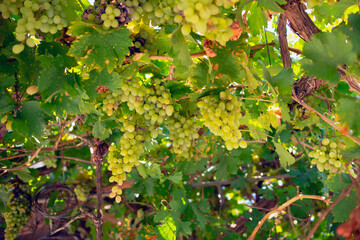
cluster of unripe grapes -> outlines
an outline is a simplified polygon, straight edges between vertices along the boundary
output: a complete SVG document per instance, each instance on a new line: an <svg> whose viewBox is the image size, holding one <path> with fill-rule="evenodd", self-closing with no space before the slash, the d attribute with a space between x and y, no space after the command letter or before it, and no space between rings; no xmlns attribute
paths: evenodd
<svg viewBox="0 0 360 240"><path fill-rule="evenodd" d="M144 106L144 102L146 98L150 93L150 89L146 87L140 79L133 77L135 78L128 79L123 81L121 85L121 88L118 89L119 93L121 102L127 102L127 104L130 110L135 110L138 114L142 115L145 111Z"/></svg>
<svg viewBox="0 0 360 240"><path fill-rule="evenodd" d="M112 92L109 88L106 92L100 93L100 97L103 99L102 102L102 111L107 113L108 116L112 116L114 112L118 109L119 102L122 96L115 92Z"/></svg>
<svg viewBox="0 0 360 240"><path fill-rule="evenodd" d="M8 183L7 188L10 193L9 202L7 206L9 208L4 212L4 216L6 223L5 236L5 240L11 240L15 239L19 232L23 229L27 222L30 217L31 207L31 199L30 190L26 186L21 184L18 181L13 183Z"/></svg>
<svg viewBox="0 0 360 240"><path fill-rule="evenodd" d="M66 14L63 12L62 5L66 5L66 0L5 0L0 3L0 11L4 19L10 18L10 14L18 15L17 25L15 30L16 34L16 38L20 43L13 46L12 50L14 54L20 54L24 49L24 43L30 47L34 47L36 45L35 40L35 36L37 32L48 33L55 34L59 30L67 26Z"/></svg>
<svg viewBox="0 0 360 240"><path fill-rule="evenodd" d="M236 149L239 147L244 148L248 147L246 141L241 140L242 134L240 130L239 131L240 119L242 118L241 109L241 103L236 96L232 95L228 90L220 92L219 96L220 100L214 97L213 98L207 97L198 102L197 106L199 107L204 123L214 135L221 136L225 143L225 147L229 150Z"/></svg>
<svg viewBox="0 0 360 240"><path fill-rule="evenodd" d="M146 24L150 23L154 26L158 25L163 25L167 24L171 25L174 23L173 18L173 7L175 3L175 0L163 0L165 1L155 0L148 1L146 0L126 0L125 3L128 7L134 7L134 12L130 15L133 20L137 22L141 21Z"/></svg>
<svg viewBox="0 0 360 240"><path fill-rule="evenodd" d="M315 146L313 151L309 152L309 157L312 158L311 163L317 166L318 170L321 172L325 171L329 171L329 175L333 175L345 172L353 173L353 171L350 164L348 168L344 164L343 156L339 153L346 148L346 145L340 141L332 141L326 138L321 141L321 146Z"/></svg>
<svg viewBox="0 0 360 240"><path fill-rule="evenodd" d="M144 118L150 122L150 125L162 124L166 118L171 116L174 112L174 108L171 101L171 94L168 88L167 90L164 85L161 85L161 80L156 79L154 85L150 89L150 94L146 100L144 106L145 113L144 114Z"/></svg>
<svg viewBox="0 0 360 240"><path fill-rule="evenodd" d="M129 14L133 12L133 8L127 6L121 1L113 1L109 4L102 5L100 4L96 4L91 8L85 10L82 15L82 19L97 24L102 24L104 29L117 28L122 25L124 25L131 21Z"/></svg>
<svg viewBox="0 0 360 240"><path fill-rule="evenodd" d="M169 130L170 134L169 138L172 142L174 152L186 158L190 157L188 151L192 144L195 139L199 138L199 135L197 131L200 126L194 119L184 117L176 112L167 121L167 129Z"/></svg>
<svg viewBox="0 0 360 240"><path fill-rule="evenodd" d="M230 27L233 22L230 18L224 18L220 15L221 11L221 7L228 9L232 7L238 0L193 0L186 0L184 1L180 1L175 5L174 10L177 14L174 18L174 22L182 24L181 30L184 35L189 35L192 30L201 34L208 38L210 40L214 40L218 42L223 45L234 35Z"/></svg>
<svg viewBox="0 0 360 240"><path fill-rule="evenodd" d="M121 129L124 133L120 141L120 149L117 149L115 145L111 145L109 149L108 160L109 164L108 169L112 171L112 175L109 180L111 182L115 182L118 184L113 187L111 192L110 197L115 199L118 204L121 200L122 191L120 187L126 179L126 173L131 171L133 167L140 164L139 159L140 155L144 152L144 146L145 136L147 133L146 129L138 128L133 122L126 119L125 120L123 116L120 120L123 124Z"/></svg>

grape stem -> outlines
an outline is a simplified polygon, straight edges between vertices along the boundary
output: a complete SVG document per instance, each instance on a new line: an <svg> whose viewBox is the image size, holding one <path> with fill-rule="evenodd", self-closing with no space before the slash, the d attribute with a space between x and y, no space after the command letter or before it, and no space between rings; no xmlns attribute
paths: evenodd
<svg viewBox="0 0 360 240"><path fill-rule="evenodd" d="M314 195L301 195L301 194L292 198L283 204L279 207L275 207L263 217L257 225L252 233L248 239L248 240L252 240L256 238L255 237L258 231L265 222L271 215L275 214L284 210L289 206L295 202L299 200L306 199L312 199L316 200L325 201L326 203L330 203L330 200L331 199L320 196Z"/></svg>

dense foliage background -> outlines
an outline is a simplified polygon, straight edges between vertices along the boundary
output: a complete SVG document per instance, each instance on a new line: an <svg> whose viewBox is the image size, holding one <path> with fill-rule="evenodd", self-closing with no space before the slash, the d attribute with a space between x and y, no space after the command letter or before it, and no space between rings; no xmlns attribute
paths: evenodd
<svg viewBox="0 0 360 240"><path fill-rule="evenodd" d="M97 1L91 4L85 0L1 0L0 5L0 142L0 194L1 218L0 239L21 239L349 239L360 239L360 120L360 66L360 3L353 0L326 1L310 0L303 2L296 0L209 0L160 0Z"/></svg>

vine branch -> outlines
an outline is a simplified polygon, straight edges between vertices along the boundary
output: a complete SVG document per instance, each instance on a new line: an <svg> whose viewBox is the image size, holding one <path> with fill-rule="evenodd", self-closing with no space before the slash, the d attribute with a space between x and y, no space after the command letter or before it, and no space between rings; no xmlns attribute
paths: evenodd
<svg viewBox="0 0 360 240"><path fill-rule="evenodd" d="M248 239L249 240L253 240L255 237L258 231L265 222L271 215L284 210L285 209L290 205L295 202L302 199L312 199L317 200L324 201L328 203L331 200L329 199L321 196L313 195L297 195L283 204L279 207L275 207L272 211L268 212L260 221L257 225L252 233Z"/></svg>

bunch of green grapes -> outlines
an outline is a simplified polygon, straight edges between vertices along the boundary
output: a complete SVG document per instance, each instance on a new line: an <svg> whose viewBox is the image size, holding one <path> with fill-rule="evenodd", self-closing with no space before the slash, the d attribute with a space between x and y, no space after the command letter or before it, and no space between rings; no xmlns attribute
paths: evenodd
<svg viewBox="0 0 360 240"><path fill-rule="evenodd" d="M110 196L112 198L116 197L115 201L119 203L121 201L121 197L122 191L120 187L126 179L126 173L131 171L133 167L140 164L139 159L140 155L144 152L144 145L146 130L142 128L138 128L133 122L123 118L119 119L122 121L123 125L121 129L124 133L120 140L120 149L116 148L114 144L110 146L109 150L108 159L109 165L108 170L112 171L112 175L109 180L111 182L115 182L118 184L113 187Z"/></svg>
<svg viewBox="0 0 360 240"><path fill-rule="evenodd" d="M164 24L172 25L174 22L173 18L174 14L173 11L173 7L175 3L175 0L163 0L165 1L155 0L148 1L146 0L126 0L125 2L126 6L134 8L134 12L130 15L133 20L137 22L141 21L146 24L149 24L151 21L151 25L155 26L166 25Z"/></svg>
<svg viewBox="0 0 360 240"><path fill-rule="evenodd" d="M88 9L85 9L81 17L83 21L84 20L93 23L98 24L102 24L104 29L117 28L122 25L124 25L131 21L129 14L133 12L133 8L126 6L124 2L118 1L110 1L112 2L102 5L99 3L95 2L94 6Z"/></svg>
<svg viewBox="0 0 360 240"><path fill-rule="evenodd" d="M30 217L31 207L31 198L30 191L27 186L18 182L9 183L7 187L9 191L11 191L9 199L8 208L7 212L5 210L4 216L6 223L5 236L5 240L11 240L15 239L19 232L23 229L27 222Z"/></svg>
<svg viewBox="0 0 360 240"><path fill-rule="evenodd" d="M165 88L165 86L161 84L161 80L155 78L154 83L150 89L150 93L145 100L143 107L145 111L143 116L148 122L149 120L150 125L162 124L168 115L170 117L174 112L174 108L172 104L171 94L169 90Z"/></svg>
<svg viewBox="0 0 360 240"><path fill-rule="evenodd" d="M240 119L242 118L241 109L241 103L236 96L232 95L228 90L220 92L220 101L219 99L207 97L198 102L197 106L200 108L200 112L204 121L205 126L207 126L212 133L218 136L221 136L225 143L226 148L229 150L235 149L239 147L245 148L247 145L245 141L241 140L242 136L240 129L239 131Z"/></svg>
<svg viewBox="0 0 360 240"><path fill-rule="evenodd" d="M200 34L204 35L210 40L217 40L220 44L225 45L228 40L233 36L233 33L229 26L234 22L229 18L224 18L220 15L221 11L221 7L228 9L232 7L239 0L199 0L186 0L184 1L180 1L175 5L174 9L177 14L174 18L174 22L182 24L181 32L185 35L189 35L192 30Z"/></svg>
<svg viewBox="0 0 360 240"><path fill-rule="evenodd" d="M139 114L141 115L145 113L144 104L145 98L151 93L150 89L145 86L141 80L135 77L134 78L128 79L124 81L121 85L121 88L118 89L120 97L121 102L127 102L127 104L130 110L134 110Z"/></svg>
<svg viewBox="0 0 360 240"><path fill-rule="evenodd" d="M200 126L194 119L187 118L178 114L176 111L166 122L167 123L167 127L170 133L170 137L169 137L172 142L173 148L175 153L180 155L186 158L189 157L188 149L191 147L192 141L200 137L197 131Z"/></svg>
<svg viewBox="0 0 360 240"><path fill-rule="evenodd" d="M317 166L318 170L321 172L325 171L329 171L329 175L333 175L338 174L345 172L350 172L348 173L353 174L353 170L351 168L351 164L347 169L344 163L343 156L339 153L346 148L346 145L340 141L332 141L326 138L321 141L321 146L315 146L314 150L309 153L309 157L312 157L311 163Z"/></svg>
<svg viewBox="0 0 360 240"><path fill-rule="evenodd" d="M107 89L106 92L100 93L100 97L102 98L102 111L107 113L108 116L112 116L114 112L118 109L119 103L121 96L119 93L113 92L109 89Z"/></svg>
<svg viewBox="0 0 360 240"><path fill-rule="evenodd" d="M13 53L18 54L24 50L24 43L30 47L35 47L35 36L37 32L56 34L55 33L68 25L65 14L61 6L66 4L66 0L24 0L4 0L0 5L0 11L4 19L10 18L10 14L19 15L20 18L17 21L17 26L15 30L16 34L16 38L20 43L14 45L12 49Z"/></svg>

